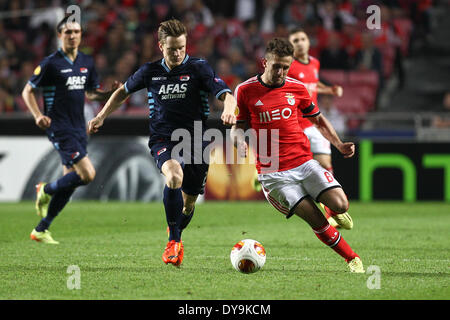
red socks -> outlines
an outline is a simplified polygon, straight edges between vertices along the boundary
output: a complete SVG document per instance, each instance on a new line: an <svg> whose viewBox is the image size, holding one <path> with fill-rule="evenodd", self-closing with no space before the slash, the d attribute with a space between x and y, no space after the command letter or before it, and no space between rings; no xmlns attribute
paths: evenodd
<svg viewBox="0 0 450 320"><path fill-rule="evenodd" d="M317 237L324 243L331 248L348 262L359 256L352 250L352 249L337 230L328 223L322 227L316 229L312 228Z"/></svg>

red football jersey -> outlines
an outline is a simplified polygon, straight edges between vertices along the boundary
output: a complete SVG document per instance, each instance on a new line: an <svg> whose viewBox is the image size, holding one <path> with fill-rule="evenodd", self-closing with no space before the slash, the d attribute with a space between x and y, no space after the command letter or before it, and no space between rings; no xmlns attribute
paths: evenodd
<svg viewBox="0 0 450 320"><path fill-rule="evenodd" d="M319 109L313 102L304 84L297 80L287 77L285 83L278 87L271 87L264 84L258 75L238 85L235 90L238 109L237 121L246 121L252 129L256 131L257 144L256 157L256 167L259 173L265 173L289 170L298 166L312 158L309 141L299 126L298 119L303 116L312 117L320 113ZM274 162L278 163L274 168Z"/></svg>
<svg viewBox="0 0 450 320"><path fill-rule="evenodd" d="M319 80L319 76L320 64L319 60L309 55L309 64L304 64L298 60L294 59L290 67L288 74L289 77L296 79L304 83L315 105L318 105L317 100L317 85ZM299 117L299 123L302 129L312 126L311 122L305 118Z"/></svg>

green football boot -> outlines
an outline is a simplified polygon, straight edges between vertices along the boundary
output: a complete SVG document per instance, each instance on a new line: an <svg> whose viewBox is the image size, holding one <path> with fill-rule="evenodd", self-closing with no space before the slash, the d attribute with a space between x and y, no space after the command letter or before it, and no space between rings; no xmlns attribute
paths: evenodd
<svg viewBox="0 0 450 320"><path fill-rule="evenodd" d="M30 235L30 238L35 241L44 243L49 244L59 244L59 242L54 240L51 236L51 233L47 230L40 232L36 231L34 228Z"/></svg>
<svg viewBox="0 0 450 320"><path fill-rule="evenodd" d="M47 184L43 182L40 182L40 183L36 185L36 200L35 204L36 212L39 217L44 218L47 216L48 208L51 199L51 195L47 194L44 190L44 186Z"/></svg>

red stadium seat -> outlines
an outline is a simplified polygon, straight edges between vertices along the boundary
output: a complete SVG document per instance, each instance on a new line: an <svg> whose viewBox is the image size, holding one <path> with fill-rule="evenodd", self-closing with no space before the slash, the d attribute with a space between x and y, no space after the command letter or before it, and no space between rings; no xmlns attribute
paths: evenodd
<svg viewBox="0 0 450 320"><path fill-rule="evenodd" d="M362 83L360 85L356 84L352 85L348 85L344 87L344 94L346 95L351 94L353 98L359 99L363 103L362 107L366 112L371 110L375 107L377 88L371 85L367 85Z"/></svg>
<svg viewBox="0 0 450 320"><path fill-rule="evenodd" d="M347 82L347 74L345 71L341 70L321 70L320 73L320 79L322 79L329 82L334 85L336 84L339 85L344 86Z"/></svg>
<svg viewBox="0 0 450 320"><path fill-rule="evenodd" d="M126 109L125 114L130 115L144 116L148 117L149 113L149 112L148 108L139 107L131 106Z"/></svg>
<svg viewBox="0 0 450 320"><path fill-rule="evenodd" d="M366 111L370 111L374 109L376 100L377 88L367 86L356 88L359 96L363 102L364 103L363 107L364 107Z"/></svg>
<svg viewBox="0 0 450 320"><path fill-rule="evenodd" d="M335 100L335 104L339 111L340 111L345 114L365 114L367 109L365 105L364 101L362 101L361 97L352 93L348 92L350 93L345 94L340 98L336 98Z"/></svg>
<svg viewBox="0 0 450 320"><path fill-rule="evenodd" d="M16 46L21 47L25 45L26 35L26 33L22 31L9 31L8 33L7 31L7 36L11 38L14 42Z"/></svg>
<svg viewBox="0 0 450 320"><path fill-rule="evenodd" d="M25 112L29 112L29 111L21 95L17 95L14 97L14 101L17 107L18 107L20 111Z"/></svg>
<svg viewBox="0 0 450 320"><path fill-rule="evenodd" d="M348 75L349 85L355 86L355 85L359 86L363 85L365 86L369 86L373 88L378 88L379 80L378 75L376 71L350 71Z"/></svg>

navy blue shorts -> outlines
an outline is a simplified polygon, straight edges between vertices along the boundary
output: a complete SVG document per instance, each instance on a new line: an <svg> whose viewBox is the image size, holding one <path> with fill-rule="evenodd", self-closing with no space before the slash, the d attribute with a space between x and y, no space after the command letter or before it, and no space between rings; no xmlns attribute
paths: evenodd
<svg viewBox="0 0 450 320"><path fill-rule="evenodd" d="M54 132L47 130L48 139L50 140L60 156L63 164L67 167L71 167L87 155L87 136L77 132Z"/></svg>
<svg viewBox="0 0 450 320"><path fill-rule="evenodd" d="M209 166L209 153L207 159L203 159L202 155L204 150L211 142L206 140L202 144L201 153L200 149L196 150L196 159L193 152L189 153L184 149L179 153L172 155L173 148L179 144L179 142L162 139L158 140L149 142L151 153L160 171L162 166L167 160L174 159L179 162L183 169L183 174L182 191L187 194L195 196L204 193ZM191 146L191 151L194 151L194 146Z"/></svg>

